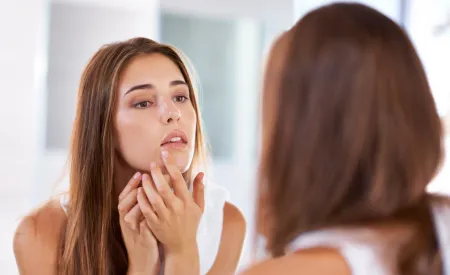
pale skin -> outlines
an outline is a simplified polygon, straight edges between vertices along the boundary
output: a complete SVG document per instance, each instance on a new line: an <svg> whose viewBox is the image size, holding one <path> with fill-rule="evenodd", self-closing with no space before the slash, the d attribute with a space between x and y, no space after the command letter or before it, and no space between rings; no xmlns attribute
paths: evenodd
<svg viewBox="0 0 450 275"><path fill-rule="evenodd" d="M120 217L120 224L130 261L129 274L158 274L160 261L158 249L158 241L163 246L166 266L165 274L180 274L178 270L183 269L184 274L199 274L198 248L194 239L204 205L203 173L198 174L193 181L193 194L188 191L187 184L181 176L190 166L194 152L196 121L196 114L189 97L189 91L182 74L176 65L171 60L160 54L151 54L135 57L123 71L118 84L115 132L117 139L116 177L114 181ZM57 197L24 217L17 228L14 239L14 250L20 274L57 274L57 262L59 258L59 243L62 231L68 219ZM226 203L223 210L224 217L222 234L216 260L208 274L234 274L241 254L246 228L243 216L233 204ZM184 145L177 147L162 145L163 139L175 130L183 133Z"/></svg>

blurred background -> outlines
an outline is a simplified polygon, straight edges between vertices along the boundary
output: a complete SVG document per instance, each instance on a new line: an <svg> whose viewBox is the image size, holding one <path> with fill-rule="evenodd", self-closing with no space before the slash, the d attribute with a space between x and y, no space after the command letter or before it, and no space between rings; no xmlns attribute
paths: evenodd
<svg viewBox="0 0 450 275"><path fill-rule="evenodd" d="M60 190L65 190L68 185L64 170L75 109L77 87L81 73L90 56L103 44L138 36L144 36L176 46L190 58L198 74L201 90L201 105L208 138L212 148L214 181L230 190L230 200L240 208L248 221L248 235L240 265L241 269L249 264L251 253L255 175L258 153L258 120L259 98L263 65L272 41L283 31L288 29L302 16L313 8L336 1L311 0L74 0L0 0L0 234L0 274L18 274L12 249L12 241L14 230L22 216ZM379 10L403 26L412 38L426 69L440 114L449 126L450 89L450 0L367 0L362 2ZM430 191L450 194L450 163L444 162L442 170L430 186ZM450 143L447 136L447 149Z"/></svg>

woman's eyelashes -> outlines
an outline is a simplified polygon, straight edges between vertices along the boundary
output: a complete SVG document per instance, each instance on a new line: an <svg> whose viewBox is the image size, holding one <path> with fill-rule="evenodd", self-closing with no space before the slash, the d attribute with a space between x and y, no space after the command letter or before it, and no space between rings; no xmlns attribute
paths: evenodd
<svg viewBox="0 0 450 275"><path fill-rule="evenodd" d="M150 101L141 101L136 103L135 104L134 102L133 107L139 109L143 109L151 107L154 104Z"/></svg>
<svg viewBox="0 0 450 275"><path fill-rule="evenodd" d="M183 95L178 95L174 97L174 102L181 103L183 103L189 100L189 98L187 96Z"/></svg>

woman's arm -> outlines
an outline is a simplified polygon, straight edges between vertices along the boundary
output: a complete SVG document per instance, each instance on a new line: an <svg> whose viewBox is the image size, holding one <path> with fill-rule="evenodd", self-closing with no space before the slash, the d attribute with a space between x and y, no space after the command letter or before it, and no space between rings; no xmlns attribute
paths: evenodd
<svg viewBox="0 0 450 275"><path fill-rule="evenodd" d="M223 227L219 249L216 259L212 267L208 273L208 275L229 274L235 274L237 269L241 254L246 232L246 223L244 217L237 207L232 204L227 202L224 207L224 212Z"/></svg>
<svg viewBox="0 0 450 275"><path fill-rule="evenodd" d="M19 272L22 275L57 275L57 265L59 242L62 226L65 220L65 215L60 208L58 209L54 208L54 202L49 202L41 208L33 213L23 218L16 230L13 243L14 252Z"/></svg>

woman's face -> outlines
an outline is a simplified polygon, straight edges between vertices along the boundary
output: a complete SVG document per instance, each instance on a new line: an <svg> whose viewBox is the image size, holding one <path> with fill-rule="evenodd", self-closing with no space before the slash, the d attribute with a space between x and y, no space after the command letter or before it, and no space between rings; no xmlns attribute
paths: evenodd
<svg viewBox="0 0 450 275"><path fill-rule="evenodd" d="M135 57L123 70L118 83L117 102L117 111L115 119L115 127L117 138L116 149L125 162L134 169L141 171L149 171L151 161L162 165L161 150L169 151L169 161L176 164L183 173L189 168L194 154L196 126L196 113L192 104L188 86L178 66L167 57L158 53Z"/></svg>

